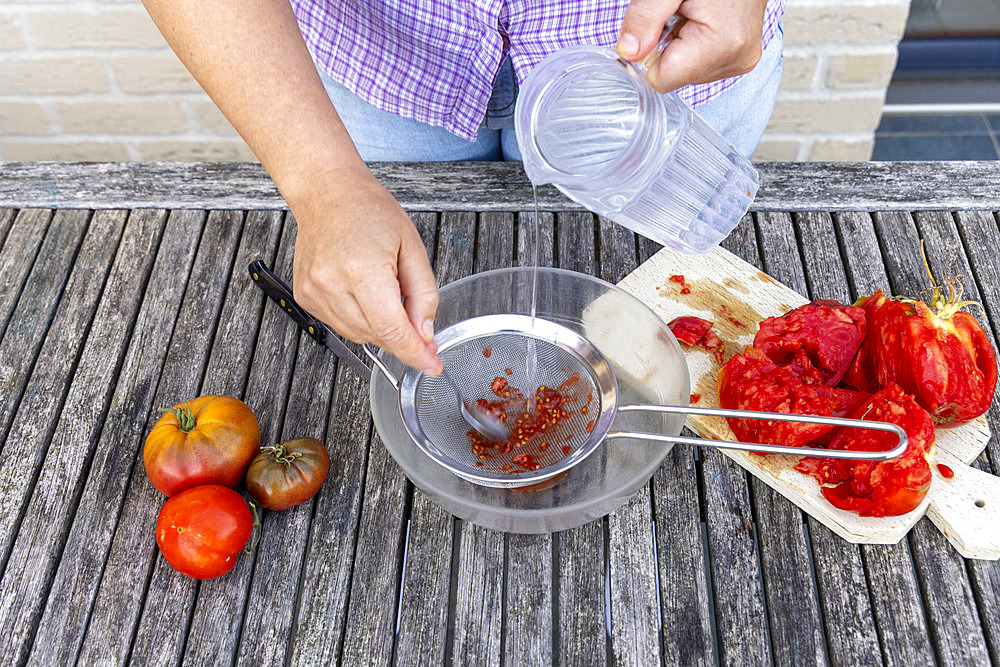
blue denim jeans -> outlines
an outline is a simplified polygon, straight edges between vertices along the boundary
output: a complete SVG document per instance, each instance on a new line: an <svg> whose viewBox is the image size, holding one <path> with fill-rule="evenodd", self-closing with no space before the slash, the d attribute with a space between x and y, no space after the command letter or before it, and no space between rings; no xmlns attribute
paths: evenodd
<svg viewBox="0 0 1000 667"><path fill-rule="evenodd" d="M509 59L505 59L497 76L485 118L475 141L468 141L445 130L383 111L367 103L321 71L321 77L331 99L363 159L369 161L521 161L521 156L514 129L514 109L517 93L516 79ZM745 155L752 156L770 117L780 84L782 68L782 33L778 34L769 44L757 66L734 86L720 95L696 108L697 112Z"/></svg>

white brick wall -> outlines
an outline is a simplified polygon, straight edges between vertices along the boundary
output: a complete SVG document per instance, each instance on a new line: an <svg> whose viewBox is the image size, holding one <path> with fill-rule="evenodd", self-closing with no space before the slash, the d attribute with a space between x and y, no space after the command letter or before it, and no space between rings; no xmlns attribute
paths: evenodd
<svg viewBox="0 0 1000 667"><path fill-rule="evenodd" d="M0 0L0 160L251 160L256 159L171 52L138 0L38 0L34 1Z"/></svg>
<svg viewBox="0 0 1000 667"><path fill-rule="evenodd" d="M169 50L138 0L0 0L0 160L253 160L253 155ZM868 159L910 0L790 0L785 22L785 73L775 110L755 160L847 160Z"/></svg>
<svg viewBox="0 0 1000 667"><path fill-rule="evenodd" d="M904 29L910 0L789 0L785 22L784 75L773 115L754 158L760 160L868 160L871 155L875 129L878 125L887 87L896 63L896 48Z"/></svg>

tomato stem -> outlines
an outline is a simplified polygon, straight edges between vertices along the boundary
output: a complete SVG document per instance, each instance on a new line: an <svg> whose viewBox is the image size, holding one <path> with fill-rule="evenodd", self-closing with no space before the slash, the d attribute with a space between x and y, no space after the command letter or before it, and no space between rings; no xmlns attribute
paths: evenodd
<svg viewBox="0 0 1000 667"><path fill-rule="evenodd" d="M247 501L253 516L253 525L252 532L256 533L256 537L248 542L244 549L244 553L251 554L258 544L261 537L262 529L262 525L259 512L256 504L252 501Z"/></svg>
<svg viewBox="0 0 1000 667"><path fill-rule="evenodd" d="M196 417L191 413L189 403L185 402L183 405L179 405L172 408L160 408L159 410L164 413L168 412L172 412L175 416L178 422L179 427L183 433L190 433L196 427Z"/></svg>
<svg viewBox="0 0 1000 667"><path fill-rule="evenodd" d="M295 460L303 456L302 452L287 452L284 444L276 444L272 446L261 447L261 452L269 454L274 462L285 465L287 470Z"/></svg>

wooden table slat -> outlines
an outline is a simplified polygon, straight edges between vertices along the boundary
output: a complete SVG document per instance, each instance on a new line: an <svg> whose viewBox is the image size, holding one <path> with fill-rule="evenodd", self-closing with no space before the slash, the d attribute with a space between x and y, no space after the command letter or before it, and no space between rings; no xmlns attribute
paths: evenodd
<svg viewBox="0 0 1000 667"><path fill-rule="evenodd" d="M371 427L368 384L308 337L254 286L245 271L250 260L262 258L289 281L296 225L259 164L46 164L0 163L0 359L0 437L0 629L9 636L0 654L10 663L434 664L448 661L493 664L744 664L987 664L1000 661L1000 562L962 559L930 521L922 521L897 545L855 545L845 542L714 450L675 448L647 486L605 519L551 535L505 535L458 521L407 482ZM764 163L760 196L724 246L804 294L847 302L877 289L915 295L928 286L918 245L923 237L936 277L959 273L993 342L1000 331L1000 193L994 187L1000 163ZM261 544L226 577L200 584L175 573L160 556L152 534L162 500L141 469L142 439L157 417L154 408L209 391L241 396L257 411L265 441L309 434L325 439L331 454L331 475L315 499L291 511L265 513ZM409 210L442 285L471 273L533 262L532 198L520 165L376 164L373 171ZM587 212L548 186L539 190L542 215L541 262L617 282L660 246ZM995 472L1000 457L996 434L974 466ZM993 434L1000 432L1000 408L993 406L986 417ZM560 294L544 294L541 308L559 307Z"/></svg>
<svg viewBox="0 0 1000 667"><path fill-rule="evenodd" d="M202 582L197 588L189 623L179 635L155 639L153 643L176 642L177 658L183 657L189 664L202 664L222 658L229 660L237 654L242 625L239 621L246 613L249 586L259 550L238 559L235 569L226 576ZM265 303L261 324L243 400L257 416L261 442L272 444L281 440L282 419L297 358L300 330L277 304L269 300ZM290 276L295 238L295 226L287 223L282 229L274 270L279 275ZM171 571L166 591L178 590L191 582ZM143 614L151 620L162 614L159 600L151 604L148 599ZM233 269L244 281L246 266L237 266ZM157 569L171 570L163 558L158 558ZM157 630L149 635L151 639L162 637L162 630ZM205 375L208 385L218 375ZM192 608L177 605L184 614ZM144 627L140 624L140 637ZM247 281L245 289L251 289Z"/></svg>
<svg viewBox="0 0 1000 667"><path fill-rule="evenodd" d="M0 162L0 207L91 208L163 208L284 209L288 208L261 164L212 162L78 163ZM755 211L1000 210L1000 161L964 162L756 162L761 184L751 209ZM532 187L519 163L503 162L448 163L445 177L440 163L370 163L370 170L408 211L526 210L534 203ZM584 210L549 185L538 188L538 206L547 211Z"/></svg>
<svg viewBox="0 0 1000 667"><path fill-rule="evenodd" d="M337 661L344 643L354 561L359 549L359 522L369 458L369 448L382 447L381 442L371 437L368 384L345 364L338 364L331 415L326 444L331 458L331 472L316 498L316 510L308 542L296 616L296 641L292 651L292 664L330 665ZM370 556L366 543L360 553L362 559Z"/></svg>
<svg viewBox="0 0 1000 667"><path fill-rule="evenodd" d="M38 483L24 522L33 524L29 532L23 523L9 563L19 563L18 542L29 535L48 544L60 544L66 560L60 563L57 554L38 560L29 570L7 567L4 577L17 577L28 590L52 592L51 601L71 599L78 583L83 582L80 602L85 609L93 593L94 576L99 576L109 538L118 520L117 512L101 511L108 507L118 508L142 439L134 437L146 425L163 365L163 351L169 342L197 245L179 242L183 239L199 238L205 215L194 210L171 215L166 222L161 245L144 289L135 290L134 264L126 268L123 289L128 293L136 293L142 304L135 318L131 338L118 372L100 366L99 382L89 384L90 401L97 386L114 390L97 438L75 435L52 442ZM34 638L27 624L37 623L42 611L31 608L45 600L45 595L38 595L20 610L22 621L12 634L31 633L13 643L28 647ZM103 337L95 340L95 356L106 355L118 345ZM48 626L50 640L34 644L39 648L56 641L59 631ZM79 641L81 626L79 616L74 619L73 641ZM55 615L65 614L66 608L54 608ZM109 376L117 378L112 388L106 380ZM134 215L128 226L134 229L137 222ZM152 526L148 527L147 538L154 536ZM146 257L130 257L144 264Z"/></svg>
<svg viewBox="0 0 1000 667"><path fill-rule="evenodd" d="M260 540L255 549L255 561L237 653L237 664L252 665L274 665L284 663L293 637L293 621L305 549L314 509L314 500L283 511L264 511ZM282 442L301 437L314 437L325 443L334 378L337 365L336 358L326 347L316 344L305 332L300 332L300 341L280 437ZM272 409L273 419L279 418Z"/></svg>
<svg viewBox="0 0 1000 667"><path fill-rule="evenodd" d="M810 516L807 525L812 551L814 572L820 601L830 662L834 664L880 664L882 660L860 547L847 542ZM810 298L831 298L847 304L853 302L845 265L840 253L834 222L829 213L803 213L794 216L801 243L805 280L809 287L806 293Z"/></svg>
<svg viewBox="0 0 1000 667"><path fill-rule="evenodd" d="M2 336L33 265L35 257L46 235L53 212L45 209L35 210L27 209L19 212L0 252L0 336Z"/></svg>
<svg viewBox="0 0 1000 667"><path fill-rule="evenodd" d="M17 210L12 208L0 208L0 252L2 250L6 237L17 214Z"/></svg>
<svg viewBox="0 0 1000 667"><path fill-rule="evenodd" d="M37 256L14 308L6 329L0 336L0 358L6 361L0 367L0 386L5 390L0 396L0 438L6 435L44 340L52 318L60 302L60 298L74 265L74 258L87 231L90 215L85 211L56 213L56 224L51 225L41 245ZM84 261L93 257L92 252L84 255Z"/></svg>

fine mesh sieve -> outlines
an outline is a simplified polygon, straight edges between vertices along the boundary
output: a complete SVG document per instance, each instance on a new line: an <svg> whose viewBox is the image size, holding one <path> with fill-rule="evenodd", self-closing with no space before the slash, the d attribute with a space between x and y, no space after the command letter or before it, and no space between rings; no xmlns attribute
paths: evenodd
<svg viewBox="0 0 1000 667"><path fill-rule="evenodd" d="M617 381L609 362L587 338L555 322L525 315L501 314L469 318L437 333L438 353L464 398L485 400L504 415L514 444L490 442L472 431L460 412L457 395L444 379L427 376L408 368L398 380L376 354L366 346L365 350L398 391L402 423L420 449L440 465L474 484L495 487L518 487L539 483L572 468L596 450L605 439L630 438L763 452L865 460L886 460L902 454L908 442L905 432L896 424L821 416L658 405L618 405ZM899 444L885 452L834 450L714 440L667 434L611 431L616 413L628 411L709 415L800 422L871 429L895 433ZM534 400L537 392L544 396L541 404ZM531 438L520 440L526 431L533 431Z"/></svg>

